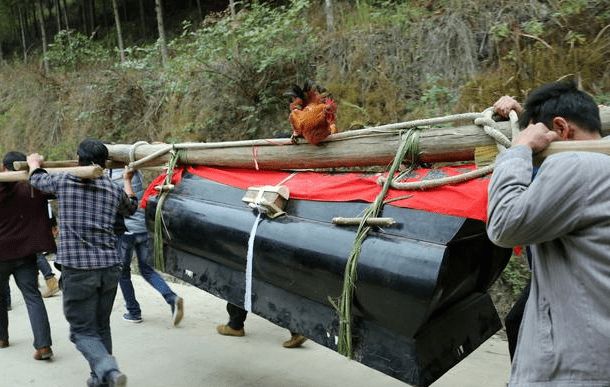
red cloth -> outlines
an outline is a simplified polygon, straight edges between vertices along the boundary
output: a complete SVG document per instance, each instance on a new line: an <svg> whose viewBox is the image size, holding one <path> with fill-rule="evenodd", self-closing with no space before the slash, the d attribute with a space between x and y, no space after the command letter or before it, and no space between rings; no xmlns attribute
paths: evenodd
<svg viewBox="0 0 610 387"><path fill-rule="evenodd" d="M389 205L481 220L486 221L487 193L488 178L478 178L461 184L445 186L425 191L406 191L390 189L385 200L407 195L412 197L392 202ZM341 173L330 174L313 172L298 172L282 184L289 188L291 199L338 202L349 201L360 201L373 202L380 191L381 187L376 181L381 174ZM202 166L186 167L186 171L206 179L245 190L250 186L276 185L290 176L291 172L242 169L221 169ZM473 170L475 165L462 165L458 167L446 167L435 169L420 168L415 171L416 177L405 180L412 181L455 175ZM151 183L145 192L141 205L145 207L149 197L157 193L153 186L161 184L166 175L161 175ZM181 178L184 168L176 168L172 182L176 185Z"/></svg>

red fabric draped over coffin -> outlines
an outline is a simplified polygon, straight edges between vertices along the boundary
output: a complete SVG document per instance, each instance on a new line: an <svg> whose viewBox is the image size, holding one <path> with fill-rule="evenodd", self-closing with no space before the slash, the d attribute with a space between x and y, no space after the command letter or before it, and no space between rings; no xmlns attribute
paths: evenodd
<svg viewBox="0 0 610 387"><path fill-rule="evenodd" d="M337 202L350 201L360 201L373 202L382 187L377 184L377 178L382 174L342 173L297 172L289 178L294 173L281 171L259 171L248 169L214 168L202 166L176 168L172 180L172 184L179 184L185 171L205 179L245 190L252 186L275 185L287 179L283 184L289 188L291 199ZM411 197L389 203L389 205L486 221L487 189L489 178L485 177L454 185L450 185L424 191L406 191L390 189L386 197L388 199L409 195ZM413 177L404 181L415 181L455 175L473 170L475 165L461 165L434 169L420 168L412 173ZM154 187L163 183L166 174L162 174L155 179L145 192L141 205L145 207L149 197L158 194Z"/></svg>

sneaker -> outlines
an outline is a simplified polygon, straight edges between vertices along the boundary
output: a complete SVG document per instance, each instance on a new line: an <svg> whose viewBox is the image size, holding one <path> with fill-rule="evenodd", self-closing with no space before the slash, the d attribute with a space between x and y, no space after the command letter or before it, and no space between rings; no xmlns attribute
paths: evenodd
<svg viewBox="0 0 610 387"><path fill-rule="evenodd" d="M171 307L173 324L174 326L178 326L178 325L181 321L183 317L184 311L184 302L183 298L182 298L178 296L177 295L173 302L170 306Z"/></svg>
<svg viewBox="0 0 610 387"><path fill-rule="evenodd" d="M224 325L218 325L217 328L217 332L222 335L229 336L242 337L245 335L245 331L243 327L240 329L235 329L226 324L222 324Z"/></svg>
<svg viewBox="0 0 610 387"><path fill-rule="evenodd" d="M141 317L142 316L137 316L133 315L130 313L127 313L123 314L123 320L128 322L135 323L140 323L143 321Z"/></svg>
<svg viewBox="0 0 610 387"><path fill-rule="evenodd" d="M299 334L292 334L290 339L284 342L283 345L284 348L296 348L301 346L308 339L304 336Z"/></svg>
<svg viewBox="0 0 610 387"><path fill-rule="evenodd" d="M87 387L100 387L101 383L100 383L98 378L97 377L94 373L91 373L91 377L88 378L86 382Z"/></svg>
<svg viewBox="0 0 610 387"><path fill-rule="evenodd" d="M0 340L0 348L5 348L9 346L9 341L7 340Z"/></svg>
<svg viewBox="0 0 610 387"><path fill-rule="evenodd" d="M45 298L51 297L59 292L60 290L58 281L55 276L53 276L47 279L46 280L47 289L43 294L42 292L42 297Z"/></svg>
<svg viewBox="0 0 610 387"><path fill-rule="evenodd" d="M49 347L44 347L37 349L32 357L36 360L48 360L52 358L53 356L53 352L51 348Z"/></svg>
<svg viewBox="0 0 610 387"><path fill-rule="evenodd" d="M109 387L122 387L127 385L127 376L121 372L117 370L113 370L113 371L108 372L105 377L106 382L107 382Z"/></svg>

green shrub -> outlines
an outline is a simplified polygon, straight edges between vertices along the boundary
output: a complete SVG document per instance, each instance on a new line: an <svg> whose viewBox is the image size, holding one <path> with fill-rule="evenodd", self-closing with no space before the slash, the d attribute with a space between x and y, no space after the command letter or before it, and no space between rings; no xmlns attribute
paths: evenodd
<svg viewBox="0 0 610 387"><path fill-rule="evenodd" d="M58 69L74 71L83 65L89 65L101 62L105 60L110 56L110 52L100 44L77 31L71 30L62 30L55 35L53 43L49 44L47 56L50 66Z"/></svg>

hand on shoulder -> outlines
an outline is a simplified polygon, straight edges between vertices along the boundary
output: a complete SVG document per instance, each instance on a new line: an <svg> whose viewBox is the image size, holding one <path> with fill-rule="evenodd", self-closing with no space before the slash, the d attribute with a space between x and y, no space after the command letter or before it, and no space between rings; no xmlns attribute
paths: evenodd
<svg viewBox="0 0 610 387"><path fill-rule="evenodd" d="M513 145L525 145L532 149L533 152L536 153L541 151L548 147L551 142L560 140L559 134L550 130L543 123L529 124L525 129L521 131L517 137L513 141Z"/></svg>

